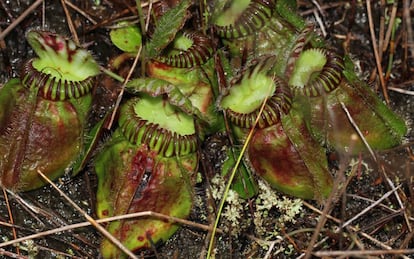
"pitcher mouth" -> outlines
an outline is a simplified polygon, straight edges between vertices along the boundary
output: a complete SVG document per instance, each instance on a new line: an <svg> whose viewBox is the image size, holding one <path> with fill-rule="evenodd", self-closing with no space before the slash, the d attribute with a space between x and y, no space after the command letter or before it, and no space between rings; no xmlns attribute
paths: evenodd
<svg viewBox="0 0 414 259"><path fill-rule="evenodd" d="M302 53L298 58L295 63L292 74L289 81L289 85L294 93L295 94L300 94L311 97L316 97L334 90L340 85L343 76L342 72L344 68L344 64L342 58L330 50L318 48L312 48L304 51Z"/></svg>
<svg viewBox="0 0 414 259"><path fill-rule="evenodd" d="M72 80L65 79L64 77L59 78L51 74L45 73L39 71L33 67L33 59L32 59L25 63L22 69L21 78L22 83L25 87L30 88L38 88L38 95L45 99L53 101L62 101L74 98L76 99L88 94L92 91L94 81L94 77L89 77L85 79L80 81Z"/></svg>
<svg viewBox="0 0 414 259"><path fill-rule="evenodd" d="M231 86L227 94L221 99L219 104L220 108L224 110L227 116L232 123L243 128L251 128L254 124L255 120L259 116L257 127L264 128L280 122L281 115L289 113L292 103L292 96L289 88L285 82L280 78L270 73L269 69L275 61L276 56L268 56L257 60L253 60L251 65L241 72L241 76L234 78L231 82ZM266 101L263 110L259 117L260 109L264 101Z"/></svg>
<svg viewBox="0 0 414 259"><path fill-rule="evenodd" d="M38 57L31 59L24 64L21 75L21 81L25 87L36 89L39 95L48 100L57 101L62 101L73 98L79 98L91 92L93 85L93 78L100 73L99 66L88 51L76 45L74 41L53 33L45 31L32 30L27 33L26 38Z"/></svg>
<svg viewBox="0 0 414 259"><path fill-rule="evenodd" d="M273 0L252 0L247 6L233 22L226 24L230 20L228 15L225 12L222 14L223 18L221 23L220 16L214 27L215 32L222 38L232 39L237 38L243 37L254 33L266 25L267 22L272 16L275 4Z"/></svg>
<svg viewBox="0 0 414 259"><path fill-rule="evenodd" d="M276 124L280 122L281 114L287 114L291 107L291 95L289 89L283 81L278 78L274 78L274 82L276 86L276 89L274 93L271 97L267 99L264 108L260 115L260 113L260 108L256 109L252 112L248 113L243 113L235 111L231 109L225 109L226 114L230 121L234 124L242 128L252 128L259 114L260 116L257 124L258 128L264 128Z"/></svg>
<svg viewBox="0 0 414 259"><path fill-rule="evenodd" d="M136 107L142 105L144 99L137 97L126 102L123 106L119 121L120 127L123 134L129 141L131 143L135 145L146 144L151 150L156 152L160 155L165 157L180 156L192 153L197 150L197 137L194 126L193 121L191 116L176 110L174 114L164 114L161 119L166 119L171 121L166 121L164 125L156 119L150 117L137 111ZM163 112L162 106L158 108L157 113ZM156 100L159 104L161 99Z"/></svg>
<svg viewBox="0 0 414 259"><path fill-rule="evenodd" d="M169 66L180 68L190 68L199 66L205 63L212 57L213 53L213 46L211 40L207 36L195 31L185 32L177 38L177 42L181 41L180 46L177 46L177 50L172 53L165 55L160 56L154 59Z"/></svg>

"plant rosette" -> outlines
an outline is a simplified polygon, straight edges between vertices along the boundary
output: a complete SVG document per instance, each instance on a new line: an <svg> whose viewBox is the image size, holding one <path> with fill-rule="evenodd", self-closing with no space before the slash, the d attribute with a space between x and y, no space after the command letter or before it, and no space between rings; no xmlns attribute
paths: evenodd
<svg viewBox="0 0 414 259"><path fill-rule="evenodd" d="M293 1L285 1L239 0L224 8L215 8L219 10L212 19L215 32L229 49L231 61L235 67L240 67L234 62L234 58L248 61L258 56L270 54L278 57L271 69L276 75L287 81L293 93L293 103L300 103L311 108L310 112L302 110L305 115L305 120L312 135L321 145L336 149L340 153L356 154L368 150L361 137L365 139L367 144L374 150L388 149L401 143L407 129L405 122L387 107L382 102L369 88L366 84L357 78L353 69L353 65L349 58L345 60L333 51L324 48L325 44L313 31L312 26L306 24L303 20L295 14ZM349 117L353 119L358 130L351 123Z"/></svg>
<svg viewBox="0 0 414 259"><path fill-rule="evenodd" d="M69 166L78 158L83 146L83 135L89 109L91 105L91 92L93 85L93 77L99 73L99 67L89 52L79 47L72 41L55 34L49 32L33 30L27 33L27 40L38 56L26 62L23 67L20 79L11 79L0 91L0 159L1 185L6 188L19 191L25 191L35 189L47 184L38 174L38 170L52 180L62 175Z"/></svg>
<svg viewBox="0 0 414 259"><path fill-rule="evenodd" d="M292 106L290 90L284 81L268 72L270 67L274 64L276 57L270 56L254 62L237 78L232 81L232 85L227 94L222 97L219 104L220 108L224 110L233 127L240 144L244 144L247 135L254 125L255 119L259 119L247 149L247 159L254 172L270 183L272 187L287 194L302 198L321 200L329 195L332 185L332 178L329 172L325 151L312 137L307 129L300 107ZM260 111L262 104L266 101L261 115Z"/></svg>
<svg viewBox="0 0 414 259"><path fill-rule="evenodd" d="M281 78L286 68L291 50L300 42L302 46L307 42L311 42L316 43L315 36L312 32L312 27L306 25L302 19L295 12L295 1L253 0L238 0L227 6L221 6L222 1L215 1L215 12L212 16L213 23L212 27L223 43L229 50L231 62L233 67L238 68L242 67L245 62L263 55L274 55L278 57L272 69Z"/></svg>
<svg viewBox="0 0 414 259"><path fill-rule="evenodd" d="M164 81L154 80L158 83L162 82L170 87L150 87L154 79L137 79L130 84L136 86L144 84L138 91L140 96L130 99L120 107L119 127L114 133L111 139L103 148L94 161L95 168L98 178L97 203L97 214L101 218L143 211L152 211L179 218L186 218L191 211L192 203L194 177L198 166L197 141L193 114L184 112L191 103L183 97L175 98L170 84ZM107 227L108 231L121 241L127 248L134 251L150 247L171 237L177 229L179 225L173 222L151 217L142 218L112 222ZM109 240L102 240L101 251L104 258L117 258L125 256Z"/></svg>

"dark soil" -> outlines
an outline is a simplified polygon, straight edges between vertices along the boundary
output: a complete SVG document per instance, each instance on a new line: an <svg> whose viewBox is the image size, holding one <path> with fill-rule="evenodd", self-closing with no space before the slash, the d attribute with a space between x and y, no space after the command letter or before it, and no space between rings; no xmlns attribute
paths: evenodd
<svg viewBox="0 0 414 259"><path fill-rule="evenodd" d="M313 233L319 231L318 239L314 244L315 257L333 258L338 256L363 258L373 256L388 258L398 255L413 259L414 235L414 153L414 133L411 129L414 116L414 43L406 22L402 22L395 34L393 51L388 47L383 53L382 67L386 70L388 60L393 56L390 78L386 82L387 86L410 91L412 95L389 90L390 106L407 121L410 129L404 144L391 150L379 152L377 161L366 155L338 162L332 172L343 180L342 185L349 181L345 192L332 204L324 204L329 208L327 223L318 228L317 223L324 217L315 208L324 209L317 202L303 203L301 212L294 215L294 220L282 219L288 214L287 209L275 207L266 211L262 224L264 230L260 232L253 224L255 212L259 211L257 200L243 201L239 211L242 215L237 227L231 226L231 220L224 217L219 227L227 233L218 235L216 245L216 258L289 258L302 256L310 244ZM298 1L299 13L321 31L325 30L327 40L340 52L351 56L361 77L367 80L379 80L372 46L365 1L320 1ZM4 192L0 197L0 243L6 241L74 223L84 222L85 218L66 201L49 185L38 190L17 194ZM17 77L22 63L34 55L25 39L25 31L34 28L41 28L70 36L65 13L59 1L46 1L43 10L41 5L13 29L0 44L0 87L13 77ZM116 20L123 17L136 17L135 1L103 1L98 7L91 1L75 1L71 3L90 15L97 23L93 23L74 10L68 7L80 39L94 54L103 66L113 57L120 53L112 45L108 37L109 27ZM0 248L0 257L72 258L98 258L101 235L91 226L76 229L25 241L15 245ZM156 245L153 250L137 252L140 257L179 258L204 258L207 250L210 234L194 226L185 225L165 244ZM63 177L57 181L58 187L89 214L94 217L96 178L90 167L74 178ZM194 210L188 220L207 225L212 224L215 218L211 211L212 200L208 194L213 175L206 173L203 181L196 186ZM0 0L0 27L3 31L34 2L26 0L14 1ZM373 19L377 37L381 29L380 20L391 13L392 4L381 5L382 1L372 1ZM115 90L99 88L98 92L105 100L95 105L94 114L99 117L113 101ZM209 163L220 163L219 151L225 142L220 136L213 136L207 145L219 147L204 156ZM395 187L399 185L400 189L342 229L338 228ZM404 20L404 3L409 1L398 1L396 16ZM412 2L408 15L414 15L414 8ZM381 89L376 87L377 94L384 99ZM206 168L217 168L217 164L207 164ZM284 200L283 195L277 194L280 200ZM311 3L318 2L321 9ZM315 251L326 251L324 255Z"/></svg>

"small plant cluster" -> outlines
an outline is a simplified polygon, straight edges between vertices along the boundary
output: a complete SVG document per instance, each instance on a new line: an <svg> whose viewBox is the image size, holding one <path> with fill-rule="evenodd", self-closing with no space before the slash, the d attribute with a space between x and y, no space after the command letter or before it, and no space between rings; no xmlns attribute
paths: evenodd
<svg viewBox="0 0 414 259"><path fill-rule="evenodd" d="M255 197L253 224L258 234L269 239L277 237L284 224L294 223L301 211L301 200L276 194L275 190L295 197L323 202L331 193L333 180L329 171L327 155L328 150L335 150L342 155L354 155L369 148L386 149L399 145L407 130L405 122L384 105L354 73L352 61L329 47L295 11L296 2L287 0L256 0L210 1L204 16L191 16L194 5L190 0L183 0L171 6L164 1L158 2L149 17L152 27L146 30L142 19L140 28L135 24L122 23L110 33L111 40L123 53L112 60L111 67L119 69L129 64L125 61L136 56L140 61L132 80L125 81L117 104L102 120L90 126L87 121L91 107L94 79L101 71L90 53L70 40L53 33L33 30L27 33L27 39L38 56L24 64L21 77L9 81L0 91L0 185L17 192L38 188L46 183L38 171L55 180L71 167L74 176L83 169L94 151L92 166L98 179L96 212L100 219L142 211L152 211L177 218L188 218L193 205L195 184L202 151L200 146L209 136L224 132L231 144L223 149L226 156L216 176L212 178L212 199L219 200L227 193L222 217L229 222L229 232L239 235L243 227L238 222L248 210L246 199ZM149 217L137 219L113 221L105 229L129 250L147 249L170 238L179 227L175 222ZM112 241L104 239L100 247L103 258L118 258L126 256ZM104 126L114 117L117 119L110 138L95 152L94 147ZM273 209L280 215L273 233L265 232L267 217ZM223 179L232 179L232 190L225 192ZM193 24L206 24L201 29Z"/></svg>

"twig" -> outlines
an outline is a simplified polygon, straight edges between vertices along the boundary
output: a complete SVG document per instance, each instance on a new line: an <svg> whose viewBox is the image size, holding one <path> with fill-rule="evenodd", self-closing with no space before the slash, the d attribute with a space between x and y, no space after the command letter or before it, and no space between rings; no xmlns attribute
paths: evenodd
<svg viewBox="0 0 414 259"><path fill-rule="evenodd" d="M406 254L410 255L414 254L414 249L395 249L391 250L357 250L337 251L319 251L312 254L319 257L345 256L355 256L357 257L371 255L399 255Z"/></svg>
<svg viewBox="0 0 414 259"><path fill-rule="evenodd" d="M374 152L367 141L359 128L357 124L352 117L349 111L343 102L340 102L341 106L345 113L349 121L361 139L365 146L368 150L375 162L377 162L377 158Z"/></svg>
<svg viewBox="0 0 414 259"><path fill-rule="evenodd" d="M319 12L323 17L324 15L323 11L317 0L312 0L312 3L316 6L317 10L313 9L313 13L317 22L319 25L320 26L323 37L326 37L327 35L327 33L323 22L319 15Z"/></svg>
<svg viewBox="0 0 414 259"><path fill-rule="evenodd" d="M123 252L132 258L138 258L128 249L118 240L107 231L103 226L99 225L96 221L74 202L63 192L49 179L40 171L38 169L38 174L56 189L59 193L62 196L77 210L84 216L87 221L88 221L100 232L116 246Z"/></svg>
<svg viewBox="0 0 414 259"><path fill-rule="evenodd" d="M336 2L332 2L321 5L317 4L320 5L316 8L319 10L324 10L336 8L349 4L349 1L338 1ZM301 11L299 14L303 17L304 16L306 16L312 13L313 13L315 8L309 8L309 9Z"/></svg>
<svg viewBox="0 0 414 259"><path fill-rule="evenodd" d="M4 39L1 39L0 42L0 49L3 49L1 50L6 49L6 44ZM2 31L0 27L0 34L2 34Z"/></svg>
<svg viewBox="0 0 414 259"><path fill-rule="evenodd" d="M352 218L347 221L341 225L341 228L343 228L349 225L355 220L366 213L374 207L378 205L380 203L385 199L395 192L395 191L401 187L401 185L399 185L386 193L379 199L375 202L363 210Z"/></svg>
<svg viewBox="0 0 414 259"><path fill-rule="evenodd" d="M4 187L1 189L3 190L3 194L5 199L7 209L9 216L9 220L11 224L14 225L14 222L13 215L11 211L8 197L7 193ZM17 237L16 228L13 225L12 229L13 236L16 240ZM19 249L20 248L16 247L16 253L19 254L20 254Z"/></svg>
<svg viewBox="0 0 414 259"><path fill-rule="evenodd" d="M93 25L96 25L98 22L95 20L88 14L81 9L77 7L77 6L73 4L68 0L64 0L67 5L80 14L90 21Z"/></svg>
<svg viewBox="0 0 414 259"><path fill-rule="evenodd" d="M388 89L396 92L401 93L408 95L414 95L414 91L407 90L399 88L393 87L388 87Z"/></svg>
<svg viewBox="0 0 414 259"><path fill-rule="evenodd" d="M63 258L80 259L84 259L84 257L75 256L72 254L71 254L64 252L58 251L54 249L43 246L39 246L39 245L37 246L38 250L46 251L50 252L50 254L57 258ZM33 256L28 257L31 259L33 259Z"/></svg>
<svg viewBox="0 0 414 259"><path fill-rule="evenodd" d="M146 217L153 217L158 218L162 220L170 221L198 228L209 232L212 228L209 226L174 217L165 215L160 213L149 211L143 211L145 212L140 212L121 215L100 219L95 220L96 223L105 223L114 221L119 220L123 220L135 218ZM93 224L90 222L80 222L82 223L77 223L37 233L12 240L6 242L0 243L0 248L15 244L21 242L28 240L42 237L79 228L91 226ZM218 228L216 233L223 233L223 230ZM12 227L12 225L8 224L2 224L4 225Z"/></svg>
<svg viewBox="0 0 414 259"><path fill-rule="evenodd" d="M30 258L26 256L22 256L8 251L3 250L5 249L0 249L0 255L8 256L10 258L26 259Z"/></svg>
<svg viewBox="0 0 414 259"><path fill-rule="evenodd" d="M80 45L79 39L74 25L71 17L66 5L66 2L63 0L61 0L61 4L65 13L67 23L70 31L73 37L74 42L78 45Z"/></svg>
<svg viewBox="0 0 414 259"><path fill-rule="evenodd" d="M377 68L380 81L380 82L386 103L389 104L390 102L383 74L382 66L381 65L380 58L376 41L375 31L373 23L371 7L371 5L370 1L366 1L366 5L367 9L368 17L370 31L372 44Z"/></svg>
<svg viewBox="0 0 414 259"><path fill-rule="evenodd" d="M371 236L366 233L360 231L359 234L365 238L369 240L380 247L384 249L390 250L393 248L389 246ZM320 214L321 216L323 213L323 212L313 206L305 201L304 200L303 204L312 210ZM333 217L334 216L328 215L326 217L331 220L339 224L340 222L341 224L341 220ZM354 231L358 231L358 229L352 226L349 226L350 229ZM321 244L324 242L329 238L327 237L326 237L317 244ZM335 233L339 233L340 229L341 230L343 229L339 226Z"/></svg>
<svg viewBox="0 0 414 259"><path fill-rule="evenodd" d="M107 126L108 130L112 126L114 119L115 121L115 116L121 102L125 87L129 80L138 62L142 48L142 44L139 48L135 58L132 66L128 73L128 74L123 83L121 87L121 89L116 101L114 108L111 115L111 118Z"/></svg>
<svg viewBox="0 0 414 259"><path fill-rule="evenodd" d="M407 34L407 38L408 44L407 49L410 49L411 51L411 58L414 59L414 39L412 25L412 21L410 13L414 8L414 2L413 0L410 7L409 0L403 0L403 18L405 22L406 26Z"/></svg>
<svg viewBox="0 0 414 259"><path fill-rule="evenodd" d="M4 39L7 34L9 33L22 21L44 1L42 0L38 0L34 3L28 8L15 20L1 33L0 34L0 41Z"/></svg>

